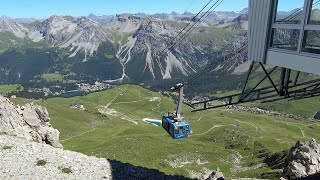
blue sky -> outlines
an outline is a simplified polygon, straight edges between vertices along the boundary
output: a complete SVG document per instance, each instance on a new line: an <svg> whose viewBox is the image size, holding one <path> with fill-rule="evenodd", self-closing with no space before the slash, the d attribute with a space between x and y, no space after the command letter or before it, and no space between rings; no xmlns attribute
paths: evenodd
<svg viewBox="0 0 320 180"><path fill-rule="evenodd" d="M27 17L44 18L53 15L61 15L84 16L88 15L92 13L98 15L107 15L125 13L133 13L142 12L150 14L165 12L168 13L173 11L178 12L183 12L186 10L190 12L198 12L209 0L2 0L0 8L0 14L14 18L21 17ZM225 0L216 10L227 11L239 11L248 6L248 0ZM295 1L302 1L300 0L280 0L285 4L288 9L292 9L296 7Z"/></svg>

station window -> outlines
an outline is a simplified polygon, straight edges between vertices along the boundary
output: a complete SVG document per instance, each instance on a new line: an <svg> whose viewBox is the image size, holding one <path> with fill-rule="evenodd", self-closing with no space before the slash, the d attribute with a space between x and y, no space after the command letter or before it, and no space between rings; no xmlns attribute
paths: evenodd
<svg viewBox="0 0 320 180"><path fill-rule="evenodd" d="M291 8L288 7L288 0L276 0L275 9L276 9L275 14L274 22L272 26L271 47L280 49L291 50L297 51L299 53L303 52L307 53L311 53L320 54L320 0L295 0Z"/></svg>
<svg viewBox="0 0 320 180"><path fill-rule="evenodd" d="M272 43L272 47L284 49L295 50L297 50L299 41L300 31L301 30L293 29L282 29L278 28L280 29L273 29L273 33L272 31L273 36Z"/></svg>
<svg viewBox="0 0 320 180"><path fill-rule="evenodd" d="M310 31L305 31L305 36L304 38L305 42L303 43L303 47L302 51L305 52L320 54L320 31L312 30L308 30Z"/></svg>
<svg viewBox="0 0 320 180"><path fill-rule="evenodd" d="M311 7L310 14L308 22L309 24L320 25L320 1L318 0L313 0Z"/></svg>
<svg viewBox="0 0 320 180"><path fill-rule="evenodd" d="M293 7L288 7L288 0L278 0L277 3L277 10L275 22L279 24L300 24L302 20L303 9L304 5L304 0L294 0L295 2Z"/></svg>

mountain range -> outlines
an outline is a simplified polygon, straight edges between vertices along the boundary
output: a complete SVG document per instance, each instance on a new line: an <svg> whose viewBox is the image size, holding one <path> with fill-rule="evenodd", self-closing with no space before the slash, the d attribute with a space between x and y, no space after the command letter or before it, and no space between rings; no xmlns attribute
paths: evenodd
<svg viewBox="0 0 320 180"><path fill-rule="evenodd" d="M18 19L14 20L4 16L0 20L0 83L20 83L42 81L41 76L45 74L58 74L66 80L79 81L90 81L121 82L139 79L140 82L150 83L158 80L177 79L191 75L210 64L223 54L222 50L232 44L241 45L245 40L247 24L246 10L239 12L212 12L206 21L202 22L180 42L175 45L175 37L182 37L183 33L179 35L179 31L188 24L195 14L189 13L178 14L180 13L145 15L141 13L135 14L123 14L112 16L99 16L91 15L87 17L57 16L55 15L43 20L27 19Z"/></svg>

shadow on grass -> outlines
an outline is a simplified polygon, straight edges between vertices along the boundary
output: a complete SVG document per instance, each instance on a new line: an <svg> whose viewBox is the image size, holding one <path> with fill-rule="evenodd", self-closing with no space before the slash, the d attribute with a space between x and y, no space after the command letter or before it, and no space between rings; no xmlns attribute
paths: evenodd
<svg viewBox="0 0 320 180"><path fill-rule="evenodd" d="M128 163L123 163L119 161L111 160L107 160L109 161L112 168L112 176L113 180L163 180L191 180L191 179L181 176L171 175L167 175L162 172L159 171L154 169L150 169L142 167L132 165Z"/></svg>

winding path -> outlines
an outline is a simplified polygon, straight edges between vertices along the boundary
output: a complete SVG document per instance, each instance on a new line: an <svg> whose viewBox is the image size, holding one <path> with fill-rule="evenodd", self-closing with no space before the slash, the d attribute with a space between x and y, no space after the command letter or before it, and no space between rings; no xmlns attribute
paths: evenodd
<svg viewBox="0 0 320 180"><path fill-rule="evenodd" d="M152 111L158 113L162 114L164 113L160 112L160 107L162 102L161 101L161 97L159 97L160 99L158 101L157 107L151 109ZM156 111L156 109L157 109L157 110Z"/></svg>
<svg viewBox="0 0 320 180"><path fill-rule="evenodd" d="M200 117L197 121L200 121L203 117L204 116Z"/></svg>
<svg viewBox="0 0 320 180"><path fill-rule="evenodd" d="M222 127L225 125L214 125L213 127L206 131L202 133L198 134L191 135L194 136L198 136L203 135L207 133L216 128Z"/></svg>
<svg viewBox="0 0 320 180"><path fill-rule="evenodd" d="M119 95L119 93L117 93L115 97L105 106L104 107L103 106L104 110L109 109L107 108L113 104L126 104L139 102L144 101L150 99L150 98L141 99L141 95L139 91L139 96L138 98L142 100L131 101L129 102L123 102L113 103L113 101L115 101ZM79 137L80 137L91 132L93 132L97 129L96 128L105 124L105 120L103 120L101 124L99 124L92 126L90 130L83 132L80 134L75 135L65 139L59 141L62 141L60 142L68 141L74 138ZM132 119L126 115L122 113L117 111L123 118L120 119L122 119L129 120L127 121L131 122L135 124L139 124L135 121L140 119ZM160 97L159 102L156 107L152 109L153 112L162 113L158 111L156 111L156 109L160 110L161 103L161 99ZM93 104L95 105L97 104L91 103L89 104ZM106 117L110 119L108 116ZM88 102L87 103L88 105Z"/></svg>
<svg viewBox="0 0 320 180"><path fill-rule="evenodd" d="M279 121L275 121L273 122L280 123L285 123L283 124L294 126L299 128L301 132L302 138L307 138L312 139L310 137L306 136L304 131L301 127L300 125L299 127L300 123L299 125L296 123L285 122Z"/></svg>

